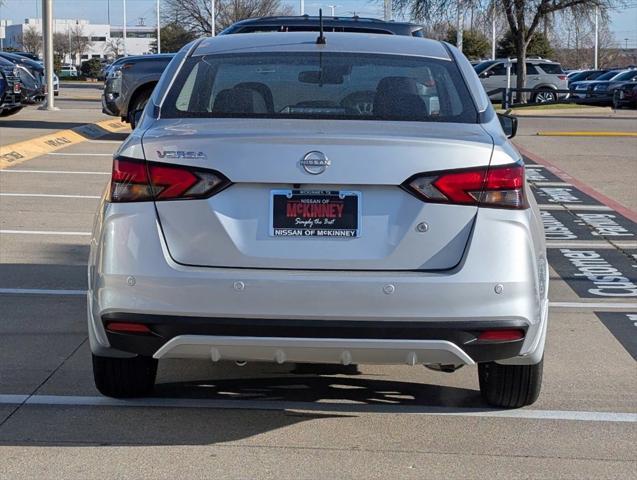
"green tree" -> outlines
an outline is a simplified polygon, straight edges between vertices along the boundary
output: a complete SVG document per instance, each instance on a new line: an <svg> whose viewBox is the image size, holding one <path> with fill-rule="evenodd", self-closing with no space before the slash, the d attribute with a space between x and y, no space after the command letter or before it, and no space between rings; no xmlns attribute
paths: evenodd
<svg viewBox="0 0 637 480"><path fill-rule="evenodd" d="M161 27L161 49L162 53L177 52L185 45L195 39L198 36L193 32L186 29L181 25L175 22L172 22ZM151 46L152 51L156 53L157 51L156 39Z"/></svg>
<svg viewBox="0 0 637 480"><path fill-rule="evenodd" d="M89 78L98 78L100 73L101 67L101 63L99 59L90 59L85 61L81 64L80 71L82 76Z"/></svg>
<svg viewBox="0 0 637 480"><path fill-rule="evenodd" d="M470 59L479 59L487 57L490 51L490 43L486 36L480 32L475 30L463 30L463 53ZM449 28L446 36L445 41L454 45L456 44L457 30L454 28Z"/></svg>
<svg viewBox="0 0 637 480"><path fill-rule="evenodd" d="M546 38L542 32L536 32L531 38L527 50L527 56L537 56L545 58L550 58L556 54L547 37ZM498 42L497 46L496 55L499 57L516 57L516 49L513 35L509 30L502 39Z"/></svg>

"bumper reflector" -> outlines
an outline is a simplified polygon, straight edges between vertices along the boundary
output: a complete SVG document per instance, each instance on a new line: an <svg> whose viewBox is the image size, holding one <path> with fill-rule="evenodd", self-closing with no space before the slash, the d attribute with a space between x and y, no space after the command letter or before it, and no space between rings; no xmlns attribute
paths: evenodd
<svg viewBox="0 0 637 480"><path fill-rule="evenodd" d="M511 341L518 340L524 338L525 334L523 330L513 329L500 329L498 330L488 330L481 332L478 338L479 341Z"/></svg>
<svg viewBox="0 0 637 480"><path fill-rule="evenodd" d="M122 322L111 322L107 324L106 329L111 332L116 333L138 333L143 334L152 333L149 327L145 324Z"/></svg>

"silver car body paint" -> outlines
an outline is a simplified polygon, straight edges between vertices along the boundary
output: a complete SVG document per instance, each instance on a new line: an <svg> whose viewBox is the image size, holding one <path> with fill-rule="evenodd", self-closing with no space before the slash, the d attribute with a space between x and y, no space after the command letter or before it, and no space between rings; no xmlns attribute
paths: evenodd
<svg viewBox="0 0 637 480"><path fill-rule="evenodd" d="M201 152L205 155L169 161L218 170L234 183L231 187L205 200L126 203L109 203L106 189L94 224L89 265L88 313L91 350L102 356L132 356L110 346L100 317L106 313L121 312L182 316L257 319L316 320L449 322L519 320L528 327L520 356L499 363L536 364L543 356L548 310L548 271L542 222L534 197L526 185L530 207L523 210L495 209L421 202L397 187L416 173L467 167L512 164L522 158L506 138L475 73L457 51L438 42L377 35L333 34L324 49L430 56L458 62L478 108L486 117L481 124L316 120L230 119L161 119L146 115L115 155L165 162L156 152L175 151ZM179 338L155 353L155 357L226 358L262 361L266 359L346 363L338 351L358 352L356 363L465 363L473 363L466 353L438 341L409 345L391 340L312 341L300 338L295 346L286 339L200 338ZM293 184L323 188L342 187L362 193L362 236L356 239L272 238L267 234L269 191ZM205 40L194 48L196 54L230 50L299 51L315 49L314 34L259 34L258 46L251 34ZM311 175L299 164L305 153L321 150L332 163L321 175ZM422 222L429 224L425 234L415 227ZM164 92L155 92L154 98L164 100ZM399 160L387 163L388 155Z"/></svg>

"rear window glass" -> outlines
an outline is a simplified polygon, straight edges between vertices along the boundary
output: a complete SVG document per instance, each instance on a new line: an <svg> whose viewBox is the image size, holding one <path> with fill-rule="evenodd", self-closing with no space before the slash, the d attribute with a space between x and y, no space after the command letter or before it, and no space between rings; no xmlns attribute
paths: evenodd
<svg viewBox="0 0 637 480"><path fill-rule="evenodd" d="M319 25L256 25L243 27L232 33L255 33L278 32L318 32L320 28ZM344 27L324 26L324 32L341 32L362 33L385 34L393 34L389 31L380 29L356 27Z"/></svg>
<svg viewBox="0 0 637 480"><path fill-rule="evenodd" d="M564 73L560 64L548 63L543 63L539 65L542 70L547 74L564 74Z"/></svg>
<svg viewBox="0 0 637 480"><path fill-rule="evenodd" d="M390 55L343 53L263 53L236 55L213 55L191 58L184 65L162 107L162 118L194 117L297 118L312 119L316 118L362 120L434 121L447 122L477 123L477 112L469 92L455 64L449 61L420 57Z"/></svg>

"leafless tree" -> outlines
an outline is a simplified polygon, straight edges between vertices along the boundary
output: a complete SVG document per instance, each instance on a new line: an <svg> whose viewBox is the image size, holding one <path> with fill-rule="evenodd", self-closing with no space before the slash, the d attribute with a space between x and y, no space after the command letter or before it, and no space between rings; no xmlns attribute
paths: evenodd
<svg viewBox="0 0 637 480"><path fill-rule="evenodd" d="M21 40L20 44L22 49L27 52L39 55L42 49L42 35L38 31L35 26L29 24L24 30Z"/></svg>
<svg viewBox="0 0 637 480"><path fill-rule="evenodd" d="M215 27L216 33L239 20L256 17L278 15L288 15L292 13L292 8L281 4L281 0L215 0L216 16ZM211 35L211 13L209 0L165 0L164 4L163 15L165 22L179 24L199 35Z"/></svg>
<svg viewBox="0 0 637 480"><path fill-rule="evenodd" d="M77 24L70 28L70 34L66 33L70 38L71 43L70 48L70 52L72 55L74 61L76 57L80 57L92 46L92 42L89 37L85 34L83 25ZM75 64L75 61L71 62Z"/></svg>
<svg viewBox="0 0 637 480"><path fill-rule="evenodd" d="M118 58L123 55L124 51L124 45L123 38L112 38L105 44L104 51L107 57Z"/></svg>
<svg viewBox="0 0 637 480"><path fill-rule="evenodd" d="M597 7L604 11L613 6L618 4L623 0L483 0L482 8L487 9L496 1L495 10L499 12L503 12L507 22L508 28L512 33L517 54L516 56L518 64L517 75L517 88L523 88L526 82L526 55L527 49L537 29L544 26L545 20L550 21L555 13L581 8L593 8ZM449 12L456 12L458 7L465 8L467 0L393 0L395 9L410 16L414 19L422 21L443 16L449 16ZM546 23L548 29L550 23Z"/></svg>
<svg viewBox="0 0 637 480"><path fill-rule="evenodd" d="M66 55L70 53L69 37L67 34L60 32L54 32L53 35L53 51L55 55L62 59L66 58Z"/></svg>

